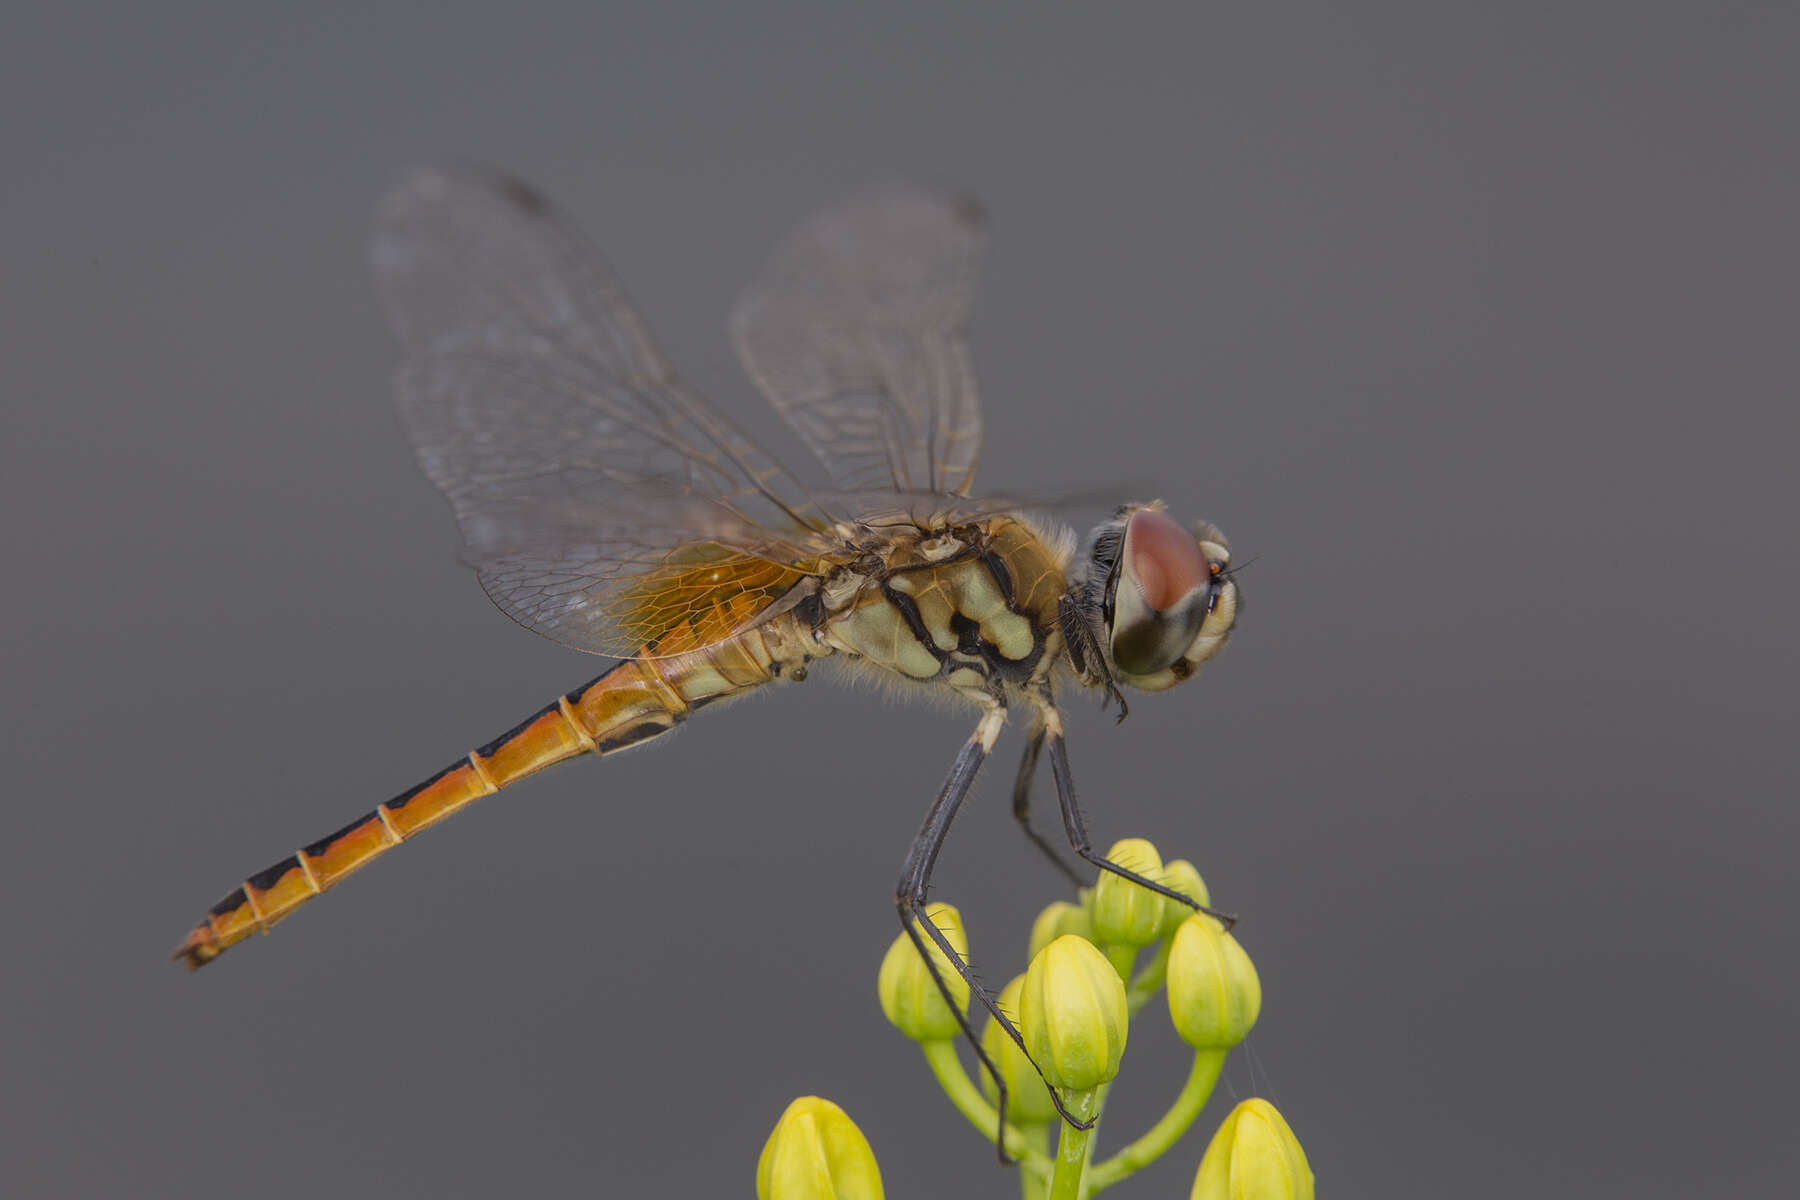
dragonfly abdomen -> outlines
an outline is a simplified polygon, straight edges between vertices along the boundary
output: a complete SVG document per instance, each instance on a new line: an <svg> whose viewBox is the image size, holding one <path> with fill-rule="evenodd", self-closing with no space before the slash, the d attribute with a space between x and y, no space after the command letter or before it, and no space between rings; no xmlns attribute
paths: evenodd
<svg viewBox="0 0 1800 1200"><path fill-rule="evenodd" d="M373 859L474 802L544 768L584 753L605 755L643 743L674 728L691 712L775 678L788 663L789 640L766 627L667 660L642 656L622 662L608 672L541 709L512 730L336 831L252 876L216 904L173 953L190 968L199 968L254 932L262 932Z"/></svg>

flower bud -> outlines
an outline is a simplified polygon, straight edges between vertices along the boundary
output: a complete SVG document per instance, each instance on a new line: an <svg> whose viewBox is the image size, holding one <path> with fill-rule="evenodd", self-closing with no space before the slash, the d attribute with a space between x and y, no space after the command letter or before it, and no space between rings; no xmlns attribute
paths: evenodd
<svg viewBox="0 0 1800 1200"><path fill-rule="evenodd" d="M1210 893L1198 870L1184 858L1165 864L1160 881L1166 886L1187 896L1201 906L1210 906ZM1169 936L1195 911L1193 907L1169 897L1164 897L1164 922L1160 931L1160 936Z"/></svg>
<svg viewBox="0 0 1800 1200"><path fill-rule="evenodd" d="M1087 911L1081 905L1065 901L1056 901L1047 906L1034 921L1029 940L1028 961L1033 958L1048 944L1064 934L1072 934L1092 941L1092 924Z"/></svg>
<svg viewBox="0 0 1800 1200"><path fill-rule="evenodd" d="M1190 1200L1314 1200L1314 1177L1298 1140L1277 1110L1265 1100L1253 1098L1243 1101L1230 1113L1208 1147L1197 1172Z"/></svg>
<svg viewBox="0 0 1800 1200"><path fill-rule="evenodd" d="M953 1012L910 936L904 930L888 949L878 973L878 994L884 1014L906 1036L920 1043L954 1038L961 1031L957 1014L966 1011L970 987L923 928L917 930L958 1007ZM934 903L927 908L927 918L938 928L966 963L969 947L958 911L948 904Z"/></svg>
<svg viewBox="0 0 1800 1200"><path fill-rule="evenodd" d="M1007 1121L1019 1125L1045 1125L1056 1119L1057 1113L1047 1088L1032 1063L996 1020L989 1019L982 1036L982 1046L999 1071L1007 1090L1007 1109L1004 1115ZM1020 998L1027 978L1021 975L1013 979L999 994L997 1002L1002 1011L1015 1016L1020 1012ZM982 1072L983 1086L990 1102L998 1103L998 1089L990 1076Z"/></svg>
<svg viewBox="0 0 1800 1200"><path fill-rule="evenodd" d="M759 1200L882 1200L884 1193L876 1160L866 1138L843 1110L830 1101L813 1095L796 1099L781 1116L763 1149L757 1168L756 1191Z"/></svg>
<svg viewBox="0 0 1800 1200"><path fill-rule="evenodd" d="M1102 871L1094 887L1091 911L1094 940L1100 944L1139 947L1155 942L1162 932L1165 897L1109 871ZM1146 878L1160 881L1163 864L1153 844L1143 839L1125 839L1115 844L1107 853L1108 859Z"/></svg>
<svg viewBox="0 0 1800 1200"><path fill-rule="evenodd" d="M1128 1015L1124 984L1108 960L1091 942L1074 935L1062 935L1045 948L1030 963L1020 999L1020 1028L1029 1052L1051 1085L1081 1092L1115 1078L1126 1043Z"/></svg>
<svg viewBox="0 0 1800 1200"><path fill-rule="evenodd" d="M1172 1020L1180 1037L1195 1049L1228 1049L1240 1043L1254 1025L1260 1012L1261 988L1255 968L1238 942L1213 918L1194 912L1177 929L1170 949L1165 986Z"/></svg>

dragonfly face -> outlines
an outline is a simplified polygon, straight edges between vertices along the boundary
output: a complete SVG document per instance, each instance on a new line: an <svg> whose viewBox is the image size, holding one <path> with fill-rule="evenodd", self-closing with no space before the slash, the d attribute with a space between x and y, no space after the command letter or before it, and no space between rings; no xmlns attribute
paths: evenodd
<svg viewBox="0 0 1800 1200"><path fill-rule="evenodd" d="M1140 690L1161 692L1192 677L1200 665L1220 650L1236 621L1239 589L1230 575L1230 548L1217 528L1201 522L1190 532L1165 514L1160 503L1126 506L1092 533L1081 597L1088 619L1098 625L1115 680Z"/></svg>
<svg viewBox="0 0 1800 1200"><path fill-rule="evenodd" d="M1116 682L1156 692L1188 678L1223 645L1238 611L1225 540L1208 525L1184 530L1154 504L1127 505L1097 531L1081 560L1068 530L1043 526L1009 502L970 498L984 427L967 337L986 234L976 205L902 183L876 189L812 217L779 247L731 315L730 334L748 374L818 461L833 490L809 488L680 379L600 257L543 197L508 177L478 171L420 170L406 177L381 203L370 253L382 301L404 356L395 380L397 406L425 473L450 502L481 585L509 618L568 647L620 661L502 735L342 828L246 879L187 934L175 957L196 968L277 921L412 835L537 770L580 755L602 756L656 739L701 709L775 680L803 680L812 661L832 656L969 702L981 713L905 861L895 895L903 925L923 951L928 937L966 977L967 967L924 915L924 898L944 835L1013 706L1031 711L1013 811L1035 843L1074 879L1079 877L1028 824L1030 778L1046 749L1071 849L1089 864L1177 896L1094 852L1074 795L1056 689L1070 679L1116 696ZM971 979L972 993L1018 1041L990 994Z"/></svg>

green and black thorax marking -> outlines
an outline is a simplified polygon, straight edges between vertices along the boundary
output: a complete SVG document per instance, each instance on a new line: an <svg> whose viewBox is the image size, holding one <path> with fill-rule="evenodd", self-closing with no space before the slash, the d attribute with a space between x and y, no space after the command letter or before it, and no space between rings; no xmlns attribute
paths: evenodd
<svg viewBox="0 0 1800 1200"><path fill-rule="evenodd" d="M1010 517L989 521L884 532L868 553L821 583L815 628L820 642L916 681L944 683L982 702L1006 703L1010 691L1048 674L1062 643L1057 604L1065 590L1066 552Z"/></svg>

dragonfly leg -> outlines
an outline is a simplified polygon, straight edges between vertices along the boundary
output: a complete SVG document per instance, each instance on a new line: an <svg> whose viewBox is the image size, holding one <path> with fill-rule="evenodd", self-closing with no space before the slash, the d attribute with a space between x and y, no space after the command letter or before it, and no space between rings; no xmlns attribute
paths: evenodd
<svg viewBox="0 0 1800 1200"><path fill-rule="evenodd" d="M1029 816L1031 788L1045 738L1044 726L1041 720L1034 720L1026 742L1013 789L1012 806L1013 816L1026 836L1060 873L1078 888L1084 884L1082 878L1063 856L1058 849L1032 827Z"/></svg>
<svg viewBox="0 0 1800 1200"><path fill-rule="evenodd" d="M895 895L901 924L926 964L941 994L955 1013L963 1035L997 1087L999 1122L995 1141L1002 1163L1011 1162L1005 1147L1006 1085L964 1010L959 1006L926 946L929 939L969 987L971 994L1023 1051L1023 1037L1010 1019L1001 1011L993 994L975 978L969 965L927 915L925 904L932 874L955 814L997 739L1005 719L1005 710L997 706L985 711L972 736L959 753L938 796L907 853ZM1091 1128L1093 1121L1082 1121L1067 1110L1054 1088L1047 1089L1063 1119L1078 1128Z"/></svg>
<svg viewBox="0 0 1800 1200"><path fill-rule="evenodd" d="M1096 867L1185 904L1218 920L1228 929L1236 925L1237 917L1202 905L1187 895L1110 860L1093 849L1079 806L1069 766L1065 739L1059 711L1045 701L1039 701L1039 713L1045 729L1045 739L1050 752L1051 766L1066 833L1071 847L1080 858Z"/></svg>

